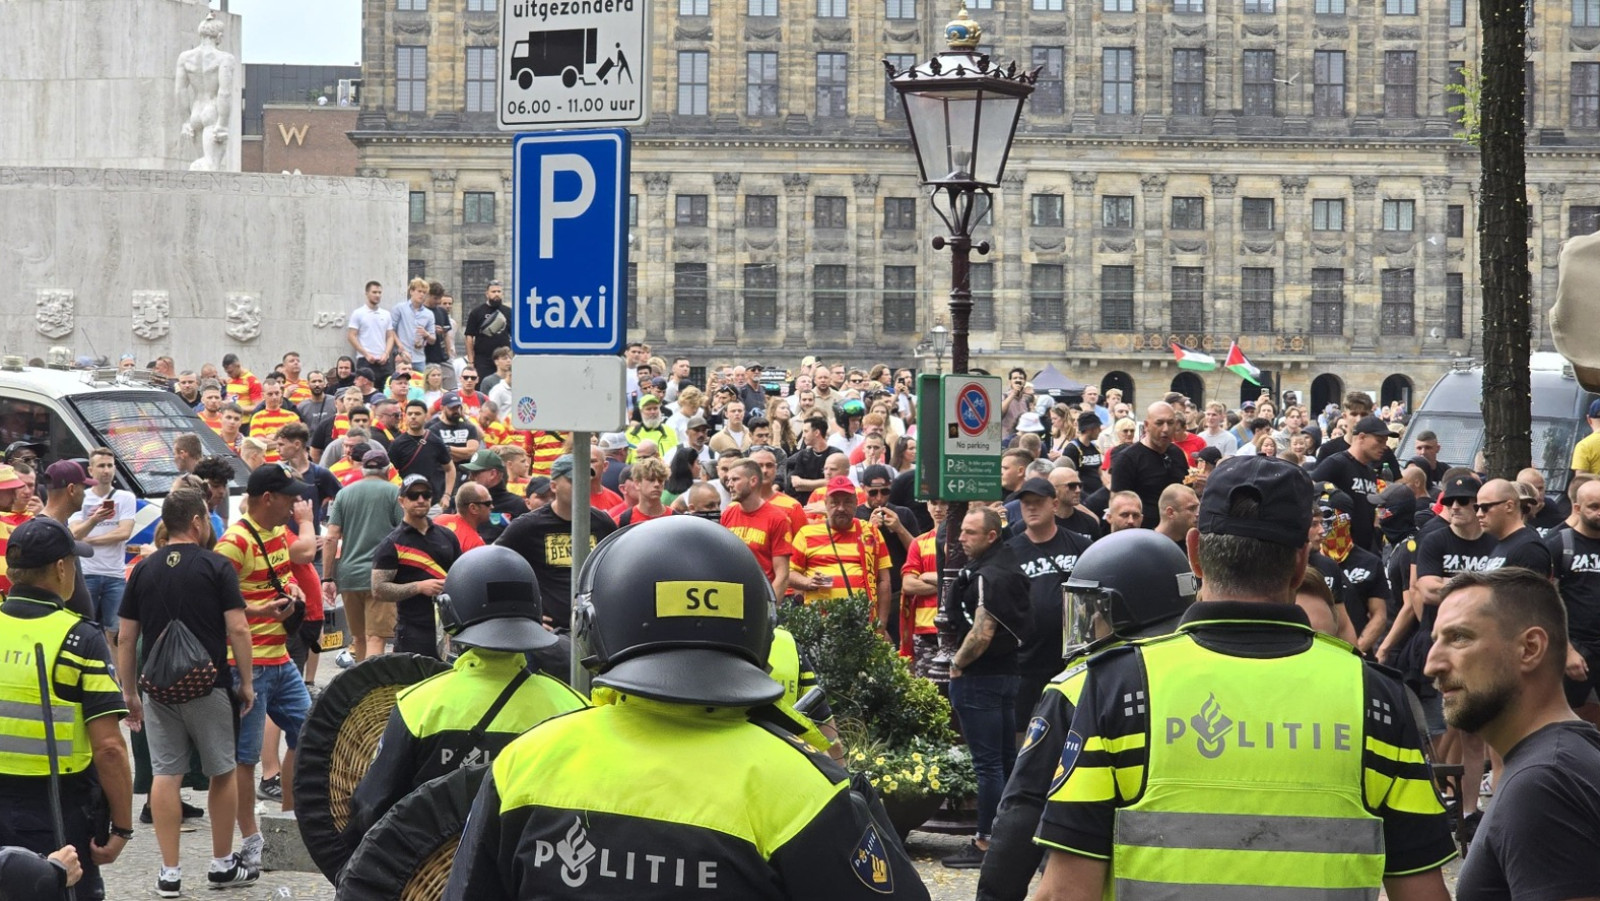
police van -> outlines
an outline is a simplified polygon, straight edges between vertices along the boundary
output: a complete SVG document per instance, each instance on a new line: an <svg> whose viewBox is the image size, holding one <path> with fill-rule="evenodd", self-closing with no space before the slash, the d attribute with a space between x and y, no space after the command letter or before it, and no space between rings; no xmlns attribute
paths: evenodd
<svg viewBox="0 0 1600 901"><path fill-rule="evenodd" d="M1532 465L1543 473L1548 493L1564 493L1569 480L1574 445L1589 433L1585 417L1589 403L1597 397L1579 386L1570 363L1558 354L1543 352L1530 355L1532 434ZM1414 454L1415 436L1423 431L1434 431L1440 442L1439 459L1454 465L1471 466L1486 437L1481 407L1483 366L1462 362L1438 380L1411 418L1396 454L1403 460Z"/></svg>
<svg viewBox="0 0 1600 901"><path fill-rule="evenodd" d="M156 386L157 375L146 371L119 371L113 368L78 370L50 367L26 367L14 356L0 361L0 448L22 440L44 446L40 466L64 459L87 461L90 450L103 446L115 451L117 461L116 487L130 491L138 501L132 544L151 543L162 500L178 475L172 445L179 435L193 433L199 437L204 456L218 455L233 462L235 472L229 495L242 495L248 476L242 460L176 395Z"/></svg>

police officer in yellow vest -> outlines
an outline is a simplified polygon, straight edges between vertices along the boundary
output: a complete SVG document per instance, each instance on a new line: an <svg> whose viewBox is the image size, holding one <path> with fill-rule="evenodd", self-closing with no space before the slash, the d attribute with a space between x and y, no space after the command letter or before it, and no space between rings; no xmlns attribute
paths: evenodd
<svg viewBox="0 0 1600 901"><path fill-rule="evenodd" d="M1034 709L1022 746L1001 800L977 887L977 901L1022 901L1045 852L1033 840L1047 796L1061 773L1061 753L1088 669L1088 657L1138 638L1167 634L1176 627L1178 618L1195 599L1196 584L1188 559L1172 540L1147 529L1126 529L1099 540L1080 555L1066 584L1063 646L1066 650L1067 668L1048 683Z"/></svg>
<svg viewBox="0 0 1600 901"><path fill-rule="evenodd" d="M1313 632L1293 596L1305 570L1313 491L1311 480L1298 466L1265 455L1225 459L1210 476L1186 547L1205 600L1188 608L1176 633L1105 651L1093 658L1062 754L1062 774L1046 806L1036 839L1052 851L1036 899L1367 899L1376 899L1381 885L1395 901L1447 901L1440 868L1457 854L1403 689L1393 673L1363 660L1349 644Z"/></svg>
<svg viewBox="0 0 1600 901"><path fill-rule="evenodd" d="M784 690L764 669L772 640L770 585L750 550L725 528L697 517L674 516L620 529L595 549L579 576L575 595L599 707L546 721L512 742L496 760L472 811L443 896L450 901L504 901L508 899L828 899L928 898L927 892L890 826L873 819L868 802L850 791L846 771L792 733L771 724L764 711Z"/></svg>
<svg viewBox="0 0 1600 901"><path fill-rule="evenodd" d="M450 670L402 690L389 719L377 757L352 796L350 818L344 835L352 849L385 812L419 785L466 765L486 764L519 734L543 720L588 706L584 698L563 683L531 667L524 653L556 645L556 636L542 626L542 604L534 572L526 560L506 547L484 546L466 553L449 569L442 594L436 600L440 618L454 645L465 649Z"/></svg>
<svg viewBox="0 0 1600 901"><path fill-rule="evenodd" d="M89 545L75 540L63 523L39 516L13 531L5 553L13 588L0 606L0 845L18 845L40 853L56 852L49 788L50 761L34 645L44 648L61 791L61 802L67 842L75 846L84 871L77 896L88 901L105 897L99 868L114 862L132 835L132 780L127 751L118 723L127 714L105 636L99 628L64 608L64 597L71 594L76 580L76 558L93 556ZM110 813L110 833L103 845L94 839L93 797L102 791Z"/></svg>

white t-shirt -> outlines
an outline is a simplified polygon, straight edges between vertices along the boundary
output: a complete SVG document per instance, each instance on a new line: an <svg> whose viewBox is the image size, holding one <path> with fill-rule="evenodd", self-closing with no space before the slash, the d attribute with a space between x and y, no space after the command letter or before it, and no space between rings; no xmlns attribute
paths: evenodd
<svg viewBox="0 0 1600 901"><path fill-rule="evenodd" d="M125 556L127 541L114 544L93 546L94 556L81 561L82 572L86 574L124 577L126 570ZM88 537L93 538L113 531L125 520L133 520L136 512L136 501L131 492L115 488L110 496L117 507L114 515L102 521L88 532ZM92 488L85 491L85 499L81 511L69 519L69 525L84 521L105 499Z"/></svg>
<svg viewBox="0 0 1600 901"><path fill-rule="evenodd" d="M347 327L357 331L357 341L368 354L382 354L387 343L387 334L392 326L391 313L381 308L375 310L363 305L350 314Z"/></svg>

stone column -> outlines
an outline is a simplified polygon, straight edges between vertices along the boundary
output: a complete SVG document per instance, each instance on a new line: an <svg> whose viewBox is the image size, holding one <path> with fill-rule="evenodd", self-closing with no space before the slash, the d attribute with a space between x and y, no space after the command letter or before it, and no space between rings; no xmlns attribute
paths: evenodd
<svg viewBox="0 0 1600 901"><path fill-rule="evenodd" d="M672 268L668 259L667 240L672 218L668 197L671 175L665 172L649 172L644 174L646 194L641 200L640 221L660 225L644 229L647 236L643 257L639 262L641 324L649 340L667 341L669 312L672 306Z"/></svg>
<svg viewBox="0 0 1600 901"><path fill-rule="evenodd" d="M1306 257L1310 236L1311 219L1304 196L1309 180L1307 176L1283 176L1280 181L1283 200L1280 230L1284 243L1282 281L1285 304L1283 313L1276 325L1279 332L1289 334L1309 332L1309 312L1310 278Z"/></svg>
<svg viewBox="0 0 1600 901"><path fill-rule="evenodd" d="M1381 225L1374 205L1379 179L1375 176L1357 176L1350 179L1355 202L1346 225L1353 225L1355 237L1355 253L1354 266L1347 284L1346 325L1352 339L1352 349L1370 351L1375 347L1380 325L1379 295L1375 286L1374 259L1374 233Z"/></svg>
<svg viewBox="0 0 1600 901"><path fill-rule="evenodd" d="M1442 327L1444 311L1445 281L1448 253L1448 242L1445 236L1447 212L1453 181L1451 176L1426 176L1422 180L1424 196L1424 239L1421 243L1421 262L1416 283L1419 298L1414 315L1418 326L1418 338L1425 348L1431 340L1429 334L1433 327Z"/></svg>
<svg viewBox="0 0 1600 901"><path fill-rule="evenodd" d="M851 177L854 194L854 225L852 279L854 290L849 304L850 326L848 330L853 346L881 348L884 344L881 282L882 274L879 270L879 248L878 231L882 221L882 214L876 203L879 175L858 172Z"/></svg>
<svg viewBox="0 0 1600 901"><path fill-rule="evenodd" d="M1141 215L1144 251L1142 288L1136 293L1135 326L1137 331L1146 332L1158 331L1165 334L1171 332L1170 301L1170 287L1167 283L1166 261L1166 244L1163 233L1165 191L1167 176L1163 174L1148 174L1141 177L1143 208Z"/></svg>
<svg viewBox="0 0 1600 901"><path fill-rule="evenodd" d="M1221 335L1237 334L1240 326L1239 288L1240 282L1234 236L1237 213L1235 198L1238 177L1234 175L1212 175L1211 180L1211 208L1209 212L1213 243L1211 290L1214 300L1207 326L1207 333Z"/></svg>
<svg viewBox="0 0 1600 901"><path fill-rule="evenodd" d="M424 257L428 261L428 272L435 272L434 263L441 268L454 264L459 267L460 255L458 248L462 231L459 212L455 205L455 189L457 173L455 169L435 169L430 172L431 193L427 200L427 231L429 238L429 251ZM457 268L452 278L460 279L461 271ZM471 302L478 302L481 298L470 298ZM402 291L399 299L404 300L405 295Z"/></svg>
<svg viewBox="0 0 1600 901"><path fill-rule="evenodd" d="M742 280L737 261L737 203L740 174L736 172L719 172L714 175L716 206L710 237L711 246L708 250L708 328L715 344L737 344L742 331L742 321L740 297Z"/></svg>
<svg viewBox="0 0 1600 901"><path fill-rule="evenodd" d="M1025 177L1021 172L1013 171L1004 175L1001 186L999 208L1004 211L1003 217L998 210L993 218L996 235L995 246L1004 250L992 253L987 257L974 256L974 262L996 263L994 271L1003 275L1003 283L995 283L993 294L995 328L1000 348L1005 351L1022 350L1028 333L1028 306L1023 285L1025 264L1023 224L1027 212L1027 201L1024 193ZM1067 261L1063 252L1062 263Z"/></svg>
<svg viewBox="0 0 1600 901"><path fill-rule="evenodd" d="M1073 335L1072 346L1092 346L1089 336L1099 331L1098 282L1094 259L1097 218L1094 195L1098 175L1094 172L1071 172L1072 194L1069 207L1065 210L1066 240L1062 254L1064 266L1063 290L1067 298L1065 316L1069 333Z"/></svg>
<svg viewBox="0 0 1600 901"><path fill-rule="evenodd" d="M799 341L811 332L806 288L810 274L810 257L807 251L809 187L810 175L806 173L788 173L782 176L786 192L782 257L786 262L781 268L778 322L779 331L778 342L782 346L791 335Z"/></svg>
<svg viewBox="0 0 1600 901"><path fill-rule="evenodd" d="M1556 296L1559 254L1562 237L1565 233L1565 224L1562 220L1562 201L1566 188L1563 182L1546 182L1539 185L1540 203L1540 225L1537 238L1536 258L1539 264L1532 274L1530 287L1533 299L1531 325L1538 349L1553 351L1554 347L1546 321L1547 311Z"/></svg>

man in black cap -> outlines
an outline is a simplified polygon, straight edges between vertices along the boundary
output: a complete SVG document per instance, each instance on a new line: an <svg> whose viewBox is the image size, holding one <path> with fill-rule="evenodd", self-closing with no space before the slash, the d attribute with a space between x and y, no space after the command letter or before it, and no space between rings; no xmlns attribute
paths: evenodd
<svg viewBox="0 0 1600 901"><path fill-rule="evenodd" d="M7 446L4 452L3 463L10 464L24 463L37 469L37 462L48 449L46 445L25 440L17 440Z"/></svg>
<svg viewBox="0 0 1600 901"><path fill-rule="evenodd" d="M1322 554L1338 567L1343 583L1343 592L1335 592L1335 599L1343 605L1357 638L1355 645L1363 654L1372 654L1387 631L1391 593L1381 557L1352 540L1350 519L1355 506L1348 494L1332 487L1329 483L1321 483L1323 492L1318 501L1318 512L1323 522Z"/></svg>
<svg viewBox="0 0 1600 901"><path fill-rule="evenodd" d="M519 552L530 564L537 577L546 617L557 630L564 632L569 630L572 598L573 558L571 524L574 514L572 492L574 473L573 454L561 454L552 465L550 478L551 498L548 504L514 520L494 543ZM590 549L617 528L606 512L591 507L586 513L590 516ZM530 480L529 497L535 494L534 480ZM592 476L592 468L586 466L584 477Z"/></svg>
<svg viewBox="0 0 1600 901"><path fill-rule="evenodd" d="M1077 419L1077 434L1061 452L1061 457L1071 460L1079 473L1083 483L1080 496L1086 497L1098 491L1102 486L1101 464L1102 460L1101 451L1095 442L1103 426L1098 414L1092 411L1080 412Z"/></svg>
<svg viewBox="0 0 1600 901"><path fill-rule="evenodd" d="M1290 885L1306 895L1336 889L1374 895L1380 884L1395 901L1447 898L1440 867L1457 855L1443 808L1437 799L1403 688L1391 675L1351 653L1348 646L1315 633L1293 598L1306 570L1314 493L1309 476L1289 462L1255 455L1225 460L1211 476L1186 546L1205 600L1188 607L1175 634L1099 654L1092 660L1036 840L1052 850L1036 900L1100 898L1114 864L1119 895L1135 888L1151 897L1277 897ZM1195 866L1171 867L1173 836L1204 836L1204 849L1190 850Z"/></svg>
<svg viewBox="0 0 1600 901"><path fill-rule="evenodd" d="M94 552L57 520L42 516L20 525L9 537L5 555L12 586L0 609L0 661L5 661L0 692L0 840L0 846L17 845L42 854L59 850L53 827L51 766L59 771L59 798L67 842L75 847L84 872L77 896L88 900L105 897L99 868L114 862L133 835L131 770L119 722L128 712L115 677L109 642L98 627L66 609L63 598L72 592L79 558L90 558ZM110 837L103 846L93 841L96 826L88 812L96 782L105 795L111 822ZM34 645L42 645L50 698L41 698ZM45 739L43 703L48 699L56 738L53 749Z"/></svg>
<svg viewBox="0 0 1600 901"><path fill-rule="evenodd" d="M443 592L444 582L451 567L461 555L460 543L451 529L435 526L428 514L435 498L431 482L424 475L414 474L403 479L399 497L404 520L377 545L372 564L372 589L375 603L394 605L395 617L394 650L436 658L440 657L434 626L434 599Z"/></svg>
<svg viewBox="0 0 1600 901"><path fill-rule="evenodd" d="M1348 437L1349 447L1322 459L1311 474L1317 482L1329 482L1352 499L1351 530L1355 543L1371 551L1377 548L1373 500L1377 493L1376 466L1388 449L1389 426L1377 417L1369 415L1359 420Z"/></svg>
<svg viewBox="0 0 1600 901"><path fill-rule="evenodd" d="M1424 660L1432 646L1432 635L1444 584L1459 572L1489 570L1498 540L1486 532L1475 510L1482 482L1467 471L1458 469L1447 473L1441 493L1442 519L1446 525L1426 532L1419 541L1412 570L1413 595L1421 611L1418 635L1411 648L1411 653ZM1483 815L1478 805L1480 783L1483 771L1483 740L1452 728L1449 733L1462 742L1462 795L1460 813L1464 821L1463 830L1469 839ZM1430 725L1443 725L1442 699L1436 696L1424 701Z"/></svg>
<svg viewBox="0 0 1600 901"><path fill-rule="evenodd" d="M1071 575L1079 555L1093 543L1089 537L1063 528L1057 516L1057 488L1046 478L1033 477L1026 480L1017 492L1024 531L1009 538L1007 542L1029 584L1029 599L1032 612L1032 629L1019 650L1018 666L1020 677L1014 712L1018 732L1024 732L1032 712L1049 680L1060 671L1063 657L1063 603L1062 586ZM1053 472L1073 473L1064 467Z"/></svg>
<svg viewBox="0 0 1600 901"><path fill-rule="evenodd" d="M867 502L857 507L856 518L876 525L882 535L891 560L890 577L890 592L894 605L893 609L898 610L903 577L901 570L916 539L917 520L914 511L890 502L893 478L888 467L875 464L866 466L861 470L860 487ZM889 630L892 643L899 644L899 616L891 616Z"/></svg>

